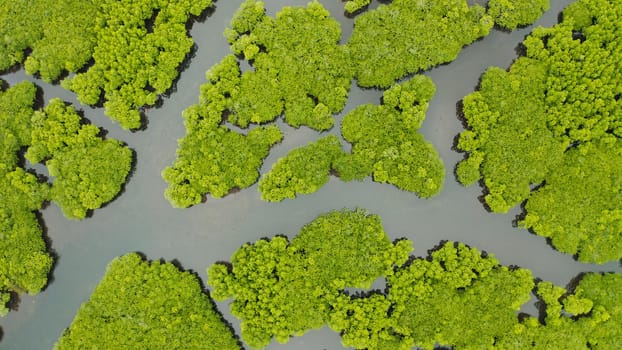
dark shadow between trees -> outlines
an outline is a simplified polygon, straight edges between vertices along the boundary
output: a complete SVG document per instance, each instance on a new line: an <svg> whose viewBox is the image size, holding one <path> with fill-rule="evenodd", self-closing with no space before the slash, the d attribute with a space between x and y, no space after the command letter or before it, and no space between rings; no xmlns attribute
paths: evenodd
<svg viewBox="0 0 622 350"><path fill-rule="evenodd" d="M51 238L48 234L48 229L46 225L41 212L42 209L34 212L42 232L41 234L46 248L47 253L52 257L52 263L49 272L47 276L47 282L41 291L42 293L47 289L49 285L53 283L55 279L53 273L61 257L53 247L53 242ZM46 206L48 203L46 200Z"/></svg>

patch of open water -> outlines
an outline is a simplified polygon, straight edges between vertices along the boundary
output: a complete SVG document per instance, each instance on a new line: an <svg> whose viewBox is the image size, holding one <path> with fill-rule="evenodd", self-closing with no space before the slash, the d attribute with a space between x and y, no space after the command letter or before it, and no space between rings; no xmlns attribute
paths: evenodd
<svg viewBox="0 0 622 350"><path fill-rule="evenodd" d="M177 142L185 134L180 112L198 100L199 86L204 83L204 72L229 52L222 33L241 0L217 2L215 12L203 23L194 23L191 33L197 45L196 55L177 83L177 91L164 100L163 107L147 111L148 125L146 130L133 133L125 132L103 115L103 110L83 107L87 119L108 131L107 136L124 141L136 151L137 159L136 168L122 195L104 208L95 211L93 217L82 221L68 221L53 203L41 212L53 250L58 257L52 280L47 289L36 296L22 296L18 310L1 319L2 336L0 348L9 350L50 349L65 328L69 326L79 307L88 297L103 275L107 264L115 257L133 251L143 252L149 259L177 260L185 269L193 270L205 281L205 268L217 261L229 260L234 251L243 243L278 234L295 235L302 226L320 214L334 209L360 207L382 216L385 229L392 238L407 237L414 242L416 256L424 256L442 240L457 240L494 254L502 264L522 266L531 270L538 277L563 286L582 271L622 271L618 262L601 265L582 264L548 246L544 239L512 226L512 221L520 212L519 207L505 215L488 213L478 200L482 190L477 186L465 188L458 184L453 175L453 167L463 156L452 150L453 139L463 128L456 114L456 102L473 91L481 74L491 65L507 68L516 56L515 49L532 27L521 29L510 33L493 30L489 36L464 49L457 60L424 73L434 79L437 89L421 131L437 149L447 168L444 189L438 196L425 200L391 186L366 181L346 183L334 178L316 193L277 203L262 202L256 185L221 199L213 199L188 209L173 209L163 196L166 185L159 173L174 161ZM266 349L341 349L339 335L326 328L292 339L286 346L273 342ZM270 169L273 163L292 149L322 136L309 129L284 128L285 140L273 149L263 166L262 173ZM0 77L11 85L25 79L34 81L43 88L45 101L57 96L78 106L74 94L30 77L21 71ZM364 103L380 103L381 91L363 90L354 87L343 114ZM321 1L343 25L343 37L348 38L354 21L344 16L341 1ZM552 0L551 8L535 25L555 25L559 13L571 0ZM219 302L217 306L239 335L239 321L230 314L227 302ZM286 4L303 5L307 2L272 0L266 3L271 15ZM533 314L537 311L531 301L523 311ZM332 133L338 133L339 117Z"/></svg>

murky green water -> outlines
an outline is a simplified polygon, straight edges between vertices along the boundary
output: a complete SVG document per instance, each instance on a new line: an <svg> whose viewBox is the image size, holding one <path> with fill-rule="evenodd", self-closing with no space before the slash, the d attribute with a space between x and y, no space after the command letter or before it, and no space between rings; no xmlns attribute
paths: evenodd
<svg viewBox="0 0 622 350"><path fill-rule="evenodd" d="M199 86L204 82L204 72L229 50L222 33L240 1L218 2L214 14L203 23L196 23L191 31L198 47L195 58L177 82L177 92L165 100L162 107L148 112L149 125L145 131L130 133L122 130L99 111L85 107L85 117L108 131L108 136L125 141L137 154L136 170L125 187L125 193L104 208L95 211L93 217L82 221L68 221L54 203L44 210L42 214L53 249L58 257L51 282L45 291L34 297L23 296L18 309L0 320L3 335L0 344L1 349L31 350L50 349L63 330L70 324L81 303L86 301L103 274L107 263L116 256L135 251L142 252L151 259L175 259L185 268L195 271L205 280L205 268L216 261L227 260L242 243L277 234L293 234L319 214L333 209L360 207L381 215L387 232L394 238L407 237L415 242L415 255L423 255L442 240L458 240L494 254L503 264L520 266L531 269L535 276L563 285L582 271L622 271L619 262L601 266L578 263L569 256L556 252L546 244L544 239L512 227L511 222L519 212L518 208L506 215L488 214L478 200L482 190L478 187L463 188L453 179L453 168L462 155L451 150L454 137L463 129L456 115L456 102L473 90L485 68L491 65L507 68L515 57L515 46L529 33L530 28L508 33L498 31L465 49L456 61L427 73L437 85L437 93L432 101L422 132L435 146L446 164L447 176L442 194L426 201L387 185L376 184L370 181L346 183L334 178L317 193L278 203L261 202L256 185L222 199L209 199L206 203L187 209L173 209L163 197L166 185L160 176L161 170L173 162L178 139L185 135L180 112L197 100ZM339 336L327 328L291 340L287 345L271 344L267 349L341 349ZM320 134L305 128L297 130L284 126L285 140L273 149L261 172L269 170L274 161L293 148L318 138ZM344 113L363 103L379 103L381 91L353 89ZM353 21L343 16L343 5L337 0L324 0L325 5L343 24L344 40L351 34ZM551 9L537 24L549 26L555 23L559 12L570 0L552 0ZM44 88L46 101L56 96L77 104L75 97L61 88L36 81ZM12 84L25 79L34 80L21 72L0 77ZM227 303L218 303L224 315L239 331L239 322L229 314ZM286 2L266 1L271 15ZM533 313L536 309L530 304L524 309ZM331 133L340 133L336 127Z"/></svg>

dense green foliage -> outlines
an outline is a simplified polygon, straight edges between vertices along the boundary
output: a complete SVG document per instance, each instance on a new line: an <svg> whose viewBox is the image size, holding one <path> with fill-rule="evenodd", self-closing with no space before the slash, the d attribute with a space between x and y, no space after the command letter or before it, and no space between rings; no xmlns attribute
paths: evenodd
<svg viewBox="0 0 622 350"><path fill-rule="evenodd" d="M308 330L324 326L329 318L330 304L345 287L368 288L377 277L392 273L394 266L404 264L411 249L410 242L402 241L392 244L382 227L379 217L360 211L339 211L322 215L302 228L298 236L289 241L286 237L276 236L270 240L262 239L253 244L246 244L233 254L230 266L220 263L214 264L208 269L209 283L213 288L212 295L216 300L234 298L231 308L232 313L242 320L241 327L242 337L246 343L253 347L265 347L273 338L282 343L287 342L290 336L303 334Z"/></svg>
<svg viewBox="0 0 622 350"><path fill-rule="evenodd" d="M33 46L36 41L40 39L43 34L44 26L40 25L33 25L32 17L40 19L50 7L44 5L43 1L35 2L28 0L14 0L0 2L0 37L4 38L0 42L0 71L4 71L17 63L21 63L24 59L24 51L28 48ZM35 17L31 14L39 14Z"/></svg>
<svg viewBox="0 0 622 350"><path fill-rule="evenodd" d="M222 123L223 115L232 101L232 96L240 79L239 67L235 57L230 55L207 72L208 83L202 86L199 104L194 105L183 111L184 121L187 132L186 136L180 140L175 163L162 171L162 176L169 184L164 196L176 207L187 207L201 202L204 194L209 193L216 198L222 197L235 188L246 188L256 182L259 175L259 169L271 146L280 141L283 135L276 126L259 127L252 129L245 135L232 130Z"/></svg>
<svg viewBox="0 0 622 350"><path fill-rule="evenodd" d="M577 254L580 261L592 261L601 263L622 258L622 139L611 138L582 144L567 151L563 162L557 167L551 170L546 179L546 185L531 194L525 206L527 214L522 223L524 227L532 229L541 236L550 237L553 245L560 251L570 254ZM555 216L550 213L560 213Z"/></svg>
<svg viewBox="0 0 622 350"><path fill-rule="evenodd" d="M494 20L497 25L507 29L514 29L520 26L530 25L542 16L543 13L549 9L549 0L490 0L488 3L488 13Z"/></svg>
<svg viewBox="0 0 622 350"><path fill-rule="evenodd" d="M253 124L268 124L283 114L287 124L296 127L304 125L319 131L330 129L334 123L332 115L342 110L345 104L352 78L357 78L360 86L389 87L399 78L455 59L462 47L487 34L494 23L481 6L468 6L464 0L449 0L434 2L398 0L362 15L356 20L353 34L348 45L339 45L341 33L339 25L317 1L311 2L305 7L286 7L273 18L266 15L263 1L245 0L237 11L225 33L233 54L248 61L252 68L242 73L234 55L226 56L207 73L208 83L201 88L200 103L184 111L187 134L180 142L175 163L163 171L162 176L170 184L164 195L176 207L187 207L201 202L206 193L219 198L233 190L249 187L259 176L258 171L271 146L282 139L276 127L253 128L246 136L229 128L227 122L244 129ZM436 151L418 132L435 89L433 83L425 77L416 77L409 82L394 86L386 92L382 106L364 105L347 114L342 125L342 136L354 145L352 154L338 154L335 147L324 143L309 145L293 152L276 164L259 184L263 199L274 201L295 197L297 193L312 193L327 181L329 173L334 170L345 181L373 176L375 181L389 183L427 198L436 194L442 189L444 169ZM346 4L346 11L353 12L368 3L351 1ZM260 141L254 149L247 137L251 135ZM317 164L300 164L311 159L319 160Z"/></svg>
<svg viewBox="0 0 622 350"><path fill-rule="evenodd" d="M202 86L198 105L191 106L184 113L187 135L180 140L175 163L163 171L162 176L170 184L164 195L175 207L187 207L202 201L204 194L209 193L214 197L221 197L233 190L247 188L257 181L261 164L274 144L281 141L282 135L276 126L254 127L245 135L228 128L226 122L245 128L252 124L268 123L285 112L285 121L295 127L305 125L318 130L330 129L334 123L332 115L344 108L352 75L346 52L338 43L341 33L339 25L319 3L311 3L305 8L285 8L274 18L267 16L262 2L247 0L237 11L226 34L234 53L245 57L255 69L241 73L238 62L234 55L227 56L207 72L208 83Z"/></svg>
<svg viewBox="0 0 622 350"><path fill-rule="evenodd" d="M168 90L178 75L178 69L193 45L193 41L187 35L186 25L190 15L198 16L211 4L211 0L192 1L188 0L166 1L151 0L131 1L106 0L102 1L82 0L37 1L7 0L0 5L0 36L4 39L0 44L0 71L25 60L24 65L28 74L39 74L45 81L56 81L65 70L76 74L62 81L63 86L75 92L82 103L93 105L103 102L108 115L126 129L135 129L141 126L140 108L155 104L159 96ZM24 50L33 49L29 57L24 58Z"/></svg>
<svg viewBox="0 0 622 350"><path fill-rule="evenodd" d="M72 324L63 334L54 347L58 350L67 349L210 349L228 350L240 348L231 330L226 325L210 299L202 290L199 280L191 273L181 271L171 263L153 262L144 261L138 254L132 253L113 260L109 265L104 276L86 303L81 306Z"/></svg>
<svg viewBox="0 0 622 350"><path fill-rule="evenodd" d="M262 177L259 183L259 189L262 199L270 201L280 201L286 198L294 199L297 194L309 194L315 192L328 181L330 173L334 163L342 154L341 145L338 138L334 135L330 135L313 142L306 146L298 148L290 152L287 156L280 159L275 163L270 171Z"/></svg>
<svg viewBox="0 0 622 350"><path fill-rule="evenodd" d="M52 264L52 257L47 253L47 249L35 211L40 209L48 194L48 184L40 184L35 176L26 172L21 168L17 168L10 172L0 172L0 311L0 315L4 315L8 311L4 306L9 300L9 292L36 294L45 287Z"/></svg>
<svg viewBox="0 0 622 350"><path fill-rule="evenodd" d="M332 126L331 114L342 110L355 71L361 85L387 87L399 77L453 60L463 46L488 33L493 21L480 6L468 7L466 0L444 0L440 2L398 0L358 17L349 48L338 45L341 34L340 26L318 2L312 2L306 9L285 7L275 19L266 16L262 1L247 0L235 15L227 34L234 53L243 55L256 69L243 75L239 89L252 92L241 93L236 106L236 121L243 125L255 120L268 121L280 115L284 109L287 122L294 126L308 125L321 131ZM178 69L191 50L194 41L186 35L189 16L197 16L213 4L211 0L177 0L173 1L61 0L51 2L40 0L5 0L0 6L0 72L22 62L28 74L37 74L49 82L62 78L65 72L74 73L61 81L64 87L75 92L81 103L92 105L103 103L108 115L126 129L141 128L141 112L145 106L153 106L160 96L168 91L179 73ZM546 0L511 2L493 0L490 11L501 25L511 27L512 23L526 24L537 18ZM368 5L369 0L346 1L345 10L352 14Z"/></svg>
<svg viewBox="0 0 622 350"><path fill-rule="evenodd" d="M5 174L13 170L18 167L20 162L18 152L24 147L30 144L31 134L31 124L30 120L33 114L33 106L36 96L36 89L35 85L29 82L22 82L9 88L4 91L0 91L0 124L2 135L0 142L0 172ZM4 81L0 81L0 85L4 85Z"/></svg>
<svg viewBox="0 0 622 350"><path fill-rule="evenodd" d="M371 0L346 0L344 6L345 12L349 14L353 14L369 5L371 2Z"/></svg>
<svg viewBox="0 0 622 350"><path fill-rule="evenodd" d="M368 298L353 298L343 294L335 305L329 324L335 330L341 333L343 345L362 349L411 349L415 345L424 349L432 349L436 343L451 346L455 349L488 349L493 347L496 338L512 330L517 321L516 313L524 303L528 301L534 284L530 271L522 269L511 269L500 265L493 256L484 256L477 250L458 243L448 242L431 253L429 259L416 259L387 278L388 291L385 295L373 294Z"/></svg>
<svg viewBox="0 0 622 350"><path fill-rule="evenodd" d="M519 58L508 72L492 67L483 75L479 91L465 97L463 101L463 114L470 128L460 135L458 149L470 152L469 157L458 165L456 171L459 181L465 184L471 184L483 176L488 192L484 199L493 212L505 212L528 197L530 192L530 184L540 184L552 168L558 167L563 158L564 152L568 145L567 141L557 139L547 127L544 92L546 67L529 58Z"/></svg>
<svg viewBox="0 0 622 350"><path fill-rule="evenodd" d="M302 335L309 330L327 325L341 334L343 346L359 349L406 350L414 348L432 349L438 344L456 349L619 349L622 329L622 275L589 273L581 276L576 286L567 290L545 281L536 282L529 270L499 265L495 257L460 243L446 242L430 252L426 258L408 257L412 243L406 239L391 244L378 217L364 212L343 210L322 215L304 227L298 235L290 241L282 235L245 244L232 256L231 265L217 262L207 270L215 299L233 298L232 313L241 319L242 339L253 348L263 348L274 338L283 344L292 336ZM542 315L519 317L518 313L523 304L529 301L535 285L542 308ZM387 289L351 295L346 291L347 287L369 288L371 282L382 277L386 279Z"/></svg>
<svg viewBox="0 0 622 350"><path fill-rule="evenodd" d="M89 0L60 0L52 2L37 0L7 0L0 3L0 34L4 39L0 44L0 72L14 65L25 61L26 70L31 74L38 73L46 81L56 80L64 70L75 72L85 65L92 56L94 46L97 40L97 29L93 24L98 15L97 3ZM28 57L23 54L28 49L32 49Z"/></svg>
<svg viewBox="0 0 622 350"><path fill-rule="evenodd" d="M361 179L372 174L374 181L392 184L403 190L415 192L422 197L429 197L438 193L442 188L445 173L443 164L432 144L426 141L418 131L424 120L429 101L434 95L435 87L431 79L424 76L417 76L402 84L395 84L383 94L383 104L379 106L368 104L358 107L343 118L341 131L344 139L353 144L351 154L340 158L334 167L342 180Z"/></svg>
<svg viewBox="0 0 622 350"><path fill-rule="evenodd" d="M342 344L359 349L409 350L415 345L423 349L432 349L438 344L458 349L616 349L620 346L622 319L621 297L622 276L618 274L604 274L590 273L583 276L575 290L567 290L545 281L537 283L537 294L544 313L535 317L525 315L520 321L516 311L529 299L530 289L534 284L529 271L498 266L494 259L480 257L476 250L448 243L432 254L432 261L416 259L412 265L398 271L388 279L389 286L387 295L377 293L361 298L342 295L340 302L335 304L330 323L332 328L342 333ZM477 273L467 268L477 264Z"/></svg>
<svg viewBox="0 0 622 350"><path fill-rule="evenodd" d="M544 323L540 323L537 317L527 317L514 326L514 330L497 340L497 348L502 349L520 349L528 347L534 349L615 349L620 348L622 336L622 275L611 273L606 274L588 273L582 277L574 291L568 291L563 288L555 286L549 282L540 282L537 286L537 294L545 309Z"/></svg>
<svg viewBox="0 0 622 350"><path fill-rule="evenodd" d="M402 84L395 84L383 94L383 105L378 106L370 104L360 106L343 117L341 131L344 139L352 144L352 153L343 153L338 139L334 136L325 137L314 143L294 150L275 164L270 172L263 177L258 186L264 200L279 201L288 198L295 198L297 193L313 193L328 181L329 174L334 170L343 181L360 180L370 175L378 182L392 184L401 189L417 193L420 197L429 197L438 193L442 188L445 173L443 164L432 144L428 143L418 131L424 120L429 101L433 97L435 90L433 82L425 76L417 76Z"/></svg>
<svg viewBox="0 0 622 350"><path fill-rule="evenodd" d="M408 74L415 73L454 60L464 46L488 34L493 24L493 19L485 13L485 9L478 5L468 6L466 0L415 1L407 0L396 0L388 4L380 5L377 9L364 13L356 18L353 32L348 44L358 80L358 85L366 87L388 87L396 80Z"/></svg>
<svg viewBox="0 0 622 350"><path fill-rule="evenodd" d="M507 72L492 67L483 75L479 91L464 98L464 115L470 128L460 135L458 148L469 153L468 158L458 164L456 171L459 180L466 185L483 178L487 191L486 202L494 212L505 212L515 205L526 200L526 218L521 224L550 239L559 251L577 255L581 261L602 263L622 258L622 245L620 219L622 193L620 159L622 152L622 111L620 101L622 90L619 73L622 69L622 30L619 24L622 17L622 5L614 0L577 1L564 10L563 22L551 28L538 28L525 40L526 56L518 58ZM532 192L530 187L540 184L541 188Z"/></svg>
<svg viewBox="0 0 622 350"><path fill-rule="evenodd" d="M272 170L260 180L259 189L264 200L277 201L315 192L327 182L331 171L335 171L343 181L360 180L371 174L376 182L389 183L427 198L441 191L445 173L443 164L432 144L426 141L418 131L424 120L429 101L434 96L435 88L433 82L425 76L417 76L407 82L395 85L384 93L382 106L364 105L347 114L343 119L341 128L344 139L353 145L351 153L343 153L338 137L328 136L306 146L294 150L274 164ZM244 188L253 184L258 176L258 170L271 145L281 140L281 135L275 126L254 128L245 136L233 131L221 123L223 114L232 101L240 75L239 66L233 56L229 56L208 72L209 83L201 88L200 104L188 108L184 113L188 134L181 140L176 163L163 171L163 178L171 184L164 195L177 207L186 207L200 202L204 193L209 192L215 197L221 197L234 188ZM225 117L231 119L230 114Z"/></svg>
<svg viewBox="0 0 622 350"><path fill-rule="evenodd" d="M178 69L193 45L192 39L187 36L186 23L190 15L198 16L204 10L211 5L211 0L186 0L168 1L146 0L130 2L110 0L97 3L102 12L97 19L97 44L93 51L94 64L86 71L64 81L64 86L77 94L80 102L93 105L99 102L101 94L104 94L106 113L126 129L135 129L141 126L139 108L146 105L153 105L160 94L165 93L179 74ZM155 15L152 26L148 28L147 23Z"/></svg>
<svg viewBox="0 0 622 350"><path fill-rule="evenodd" d="M48 195L49 187L45 184L40 184L34 175L23 170L19 165L18 151L30 143L30 119L33 113L32 107L35 99L36 89L32 83L22 82L0 93L0 262L0 316L9 311L4 305L10 300L10 292L37 294L47 283L47 279L52 263L52 258L48 253L42 235L42 230L35 212L40 209Z"/></svg>
<svg viewBox="0 0 622 350"><path fill-rule="evenodd" d="M32 118L32 126L31 143L25 157L32 163L45 162L50 174L54 179L50 198L58 203L66 217L78 219L84 218L88 210L97 209L114 198L119 192L130 170L132 159L132 151L118 141L111 139L103 140L99 135L100 131L98 127L91 124L82 125L82 119L72 106L67 105L59 99L52 99L43 111L37 111Z"/></svg>
<svg viewBox="0 0 622 350"><path fill-rule="evenodd" d="M270 121L284 113L286 122L295 127L306 125L317 130L325 130L331 128L334 122L331 114L341 111L345 104L353 75L349 56L343 46L338 45L341 35L340 25L319 2L311 2L305 7L285 7L273 18L266 16L263 1L246 0L237 11L231 22L231 27L224 32L231 45L231 51L237 55L243 55L255 70L244 72L239 83L239 93L233 96L233 106L229 121L245 128L249 122L258 123Z"/></svg>
<svg viewBox="0 0 622 350"><path fill-rule="evenodd" d="M117 195L129 171L132 159L132 152L115 140L103 140L99 135L99 128L89 124L82 125L83 120L74 109L57 99L51 100L48 106L39 112L33 110L37 89L31 82L22 82L0 93L0 305L0 315L8 311L4 306L10 299L9 292L36 293L45 287L52 264L52 258L48 253L36 213L48 199L57 201L68 218L83 218L87 210L98 208ZM20 155L26 149L26 158L33 164L44 161L54 181L51 187L32 173L24 170Z"/></svg>
<svg viewBox="0 0 622 350"><path fill-rule="evenodd" d="M51 2L37 0L39 1L29 1L27 6L21 8L21 12L16 17L25 17L28 22L27 31L40 31L39 35L36 40L27 43L32 50L24 63L24 67L27 73L40 75L43 80L50 82L57 80L64 71L71 72L76 72L87 65L92 58L93 50L97 45L99 27L93 23L100 23L99 15L98 2L85 0L62 0ZM20 0L11 0L7 3L24 3ZM16 35L14 28L10 36Z"/></svg>

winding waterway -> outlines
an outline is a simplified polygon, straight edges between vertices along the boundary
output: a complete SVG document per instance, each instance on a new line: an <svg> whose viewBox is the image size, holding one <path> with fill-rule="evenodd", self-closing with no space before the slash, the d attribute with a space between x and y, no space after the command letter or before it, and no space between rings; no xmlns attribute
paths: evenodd
<svg viewBox="0 0 622 350"><path fill-rule="evenodd" d="M212 199L188 209L175 209L162 197L167 184L160 178L160 171L173 162L178 139L185 135L180 111L197 101L200 84L204 83L204 72L229 51L222 33L241 0L217 2L214 13L202 23L195 23L191 31L197 45L196 55L178 80L176 92L164 100L163 107L147 111L148 125L146 130L133 133L124 131L102 114L102 110L83 107L87 119L108 131L107 136L125 141L137 154L136 168L121 196L86 220L72 221L65 219L57 205L51 204L41 212L47 234L57 258L51 282L46 290L35 296L22 296L18 310L1 319L2 336L0 348L10 350L50 349L104 274L107 263L116 256L135 251L143 252L149 259L177 260L182 267L195 271L205 282L205 268L216 261L227 260L241 244L276 234L293 235L305 224L321 213L335 209L361 207L381 216L386 230L392 238L407 237L414 242L416 256L424 255L442 240L457 240L494 254L502 264L521 266L532 270L537 277L563 285L583 271L622 271L618 261L601 266L580 263L548 246L544 239L512 226L512 222L520 212L519 207L504 215L487 213L478 199L482 190L477 186L464 188L455 181L452 168L464 156L451 150L454 138L463 128L456 115L456 102L473 90L486 67L493 65L507 68L516 56L515 48L532 27L508 33L495 30L487 37L464 49L456 61L424 73L434 79L437 89L421 131L436 147L447 168L444 190L437 196L427 200L389 186L370 181L345 183L334 178L316 193L277 203L262 202L256 185L221 199ZM266 349L341 349L339 336L326 328L312 331L283 345L274 342ZM285 140L273 149L262 170L267 171L277 159L296 147L318 138L320 134L306 128L296 129L283 126ZM43 88L45 101L57 96L79 106L73 94L30 77L21 71L0 77L11 85L25 79L34 81ZM379 103L381 91L353 88L343 114L364 103ZM324 4L343 25L343 37L346 41L352 30L353 20L343 16L343 4L336 0L322 0ZM570 0L552 0L551 8L536 25L550 26L557 22L558 13ZM228 303L217 303L225 318L239 331L239 323L229 312ZM274 14L286 2L270 0L266 2L270 14ZM535 312L533 301L524 307L527 312ZM306 1L290 2L286 4L305 4ZM329 132L340 134L336 127Z"/></svg>

